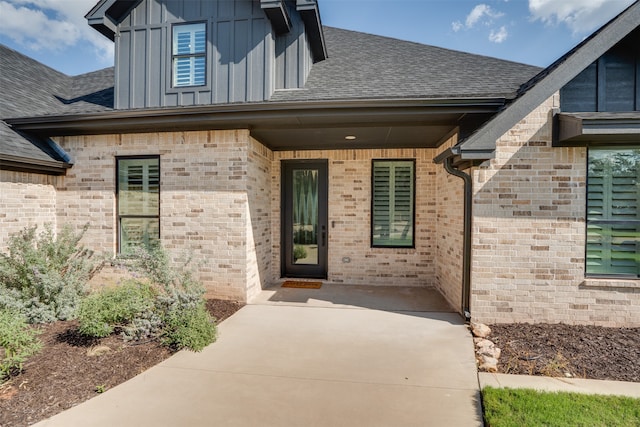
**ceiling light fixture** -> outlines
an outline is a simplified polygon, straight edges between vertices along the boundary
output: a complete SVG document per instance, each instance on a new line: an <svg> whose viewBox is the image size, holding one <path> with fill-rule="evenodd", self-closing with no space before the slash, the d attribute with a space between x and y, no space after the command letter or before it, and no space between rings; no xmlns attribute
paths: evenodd
<svg viewBox="0 0 640 427"><path fill-rule="evenodd" d="M348 141L356 140L356 136L352 135L347 135L346 137L345 135L345 140L350 140Z"/></svg>

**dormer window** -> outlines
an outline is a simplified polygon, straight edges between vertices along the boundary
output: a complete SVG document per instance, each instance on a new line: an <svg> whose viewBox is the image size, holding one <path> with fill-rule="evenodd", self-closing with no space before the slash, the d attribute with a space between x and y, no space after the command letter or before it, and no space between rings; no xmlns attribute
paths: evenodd
<svg viewBox="0 0 640 427"><path fill-rule="evenodd" d="M195 23L189 24L174 25L173 30L172 62L173 80L173 87L202 86L206 84L206 23Z"/></svg>

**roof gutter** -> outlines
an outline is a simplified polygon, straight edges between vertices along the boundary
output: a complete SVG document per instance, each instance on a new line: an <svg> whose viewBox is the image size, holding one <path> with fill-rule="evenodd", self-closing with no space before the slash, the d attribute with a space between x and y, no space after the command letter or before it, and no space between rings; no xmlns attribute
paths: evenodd
<svg viewBox="0 0 640 427"><path fill-rule="evenodd" d="M462 297L461 306L463 315L466 321L471 321L470 302L471 280L471 264L472 248L471 244L472 208L472 179L470 175L458 169L453 166L453 160L459 153L459 147L456 146L446 150L433 160L438 164L443 164L446 171L451 175L461 178L464 184L463 243L463 260L462 283Z"/></svg>

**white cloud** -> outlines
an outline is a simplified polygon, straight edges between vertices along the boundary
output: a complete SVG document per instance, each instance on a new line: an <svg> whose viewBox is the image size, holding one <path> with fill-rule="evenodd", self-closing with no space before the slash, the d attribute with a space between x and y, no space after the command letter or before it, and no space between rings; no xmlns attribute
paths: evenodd
<svg viewBox="0 0 640 427"><path fill-rule="evenodd" d="M480 22L489 23L495 18L499 18L505 15L501 12L495 11L489 6L485 4L479 4L473 8L467 17L465 21L467 28L471 28Z"/></svg>
<svg viewBox="0 0 640 427"><path fill-rule="evenodd" d="M505 13L492 9L488 4L477 4L466 17L464 24L460 21L454 21L452 24L452 28L455 33L463 29L471 29L478 25L489 26L493 26L495 20L503 17ZM508 38L508 32L506 26L503 26L498 29L491 29L489 36L489 41L496 43L502 43Z"/></svg>
<svg viewBox="0 0 640 427"><path fill-rule="evenodd" d="M108 65L113 62L113 43L88 26L87 22L84 16L95 4L96 0L0 0L0 33L12 39L17 43L27 48L35 51L42 50L60 51L78 46L81 42L88 42L94 48L96 58Z"/></svg>
<svg viewBox="0 0 640 427"><path fill-rule="evenodd" d="M633 0L529 0L529 9L533 20L539 20L549 25L565 24L574 34L584 34L589 33L605 23L633 2Z"/></svg>
<svg viewBox="0 0 640 427"><path fill-rule="evenodd" d="M508 36L508 32L505 26L501 26L498 30L491 30L489 37L489 41L496 43L500 43L504 42L507 38Z"/></svg>

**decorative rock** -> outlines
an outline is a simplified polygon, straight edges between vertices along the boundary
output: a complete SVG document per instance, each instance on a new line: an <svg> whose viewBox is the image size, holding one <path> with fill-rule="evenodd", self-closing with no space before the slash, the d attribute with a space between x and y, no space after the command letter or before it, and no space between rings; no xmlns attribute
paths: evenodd
<svg viewBox="0 0 640 427"><path fill-rule="evenodd" d="M499 370L497 368L498 360L495 358L483 355L481 355L479 359L479 368L481 371L495 373Z"/></svg>
<svg viewBox="0 0 640 427"><path fill-rule="evenodd" d="M476 351L479 356L486 356L494 358L498 360L501 354L501 349L495 346L495 344L489 340L483 339L477 343L476 346L477 347Z"/></svg>
<svg viewBox="0 0 640 427"><path fill-rule="evenodd" d="M482 338L475 338L479 341L476 342L476 346L478 349L495 346L495 345L492 341Z"/></svg>
<svg viewBox="0 0 640 427"><path fill-rule="evenodd" d="M488 326L484 324L471 322L470 327L471 325L471 330L472 334L476 337L485 338L489 336L491 332L491 330Z"/></svg>

